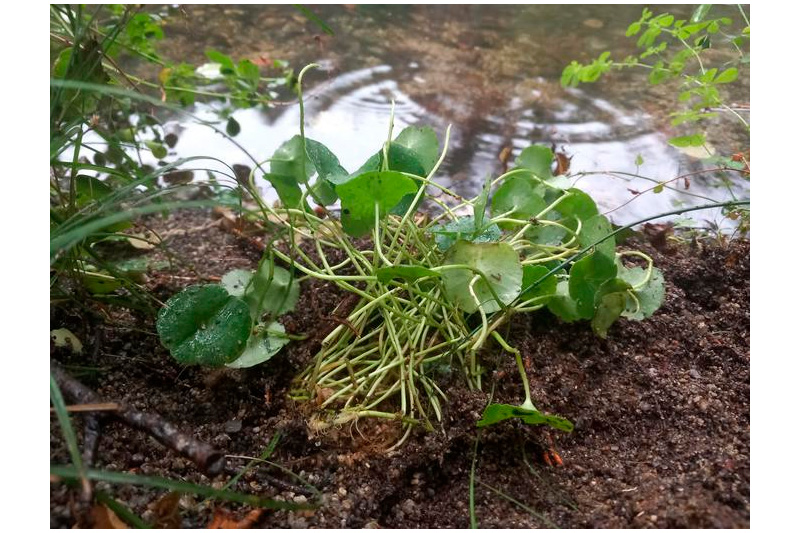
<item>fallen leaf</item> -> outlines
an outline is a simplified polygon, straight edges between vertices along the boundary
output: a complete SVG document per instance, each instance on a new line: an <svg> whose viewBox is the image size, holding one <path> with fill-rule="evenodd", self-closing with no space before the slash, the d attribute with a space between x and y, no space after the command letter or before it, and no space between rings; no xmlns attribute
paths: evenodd
<svg viewBox="0 0 800 533"><path fill-rule="evenodd" d="M221 509L216 509L212 520L206 529L248 529L253 527L263 513L264 509L260 508L250 512L241 520L237 520L232 512Z"/></svg>
<svg viewBox="0 0 800 533"><path fill-rule="evenodd" d="M116 514L103 504L98 504L92 507L92 523L94 529L129 529L129 526L119 518Z"/></svg>
<svg viewBox="0 0 800 533"><path fill-rule="evenodd" d="M145 229L142 231L133 233L129 233L128 242L135 248L143 250L149 250L154 248L161 243L160 237L150 230Z"/></svg>
<svg viewBox="0 0 800 533"><path fill-rule="evenodd" d="M169 492L159 499L153 506L154 520L154 524L156 528L167 529L177 529L181 527L181 518L179 505L181 494L177 492Z"/></svg>
<svg viewBox="0 0 800 533"><path fill-rule="evenodd" d="M74 354L82 354L83 347L81 342L70 330L63 328L62 329L52 330L50 333L51 339L55 347L63 347L71 349Z"/></svg>

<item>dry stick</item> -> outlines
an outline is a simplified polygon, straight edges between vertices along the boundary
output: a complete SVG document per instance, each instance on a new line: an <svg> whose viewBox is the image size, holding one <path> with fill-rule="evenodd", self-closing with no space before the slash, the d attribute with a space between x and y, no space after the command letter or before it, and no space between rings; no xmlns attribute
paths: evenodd
<svg viewBox="0 0 800 533"><path fill-rule="evenodd" d="M156 414L141 412L119 402L119 410L110 412L107 416L113 416L130 426L152 436L162 444L190 459L210 475L217 475L222 471L226 463L225 455L210 445L180 431L178 427ZM95 392L76 380L64 371L58 364L51 360L51 371L57 383L64 395L70 397L73 401L83 403L102 403L100 396Z"/></svg>

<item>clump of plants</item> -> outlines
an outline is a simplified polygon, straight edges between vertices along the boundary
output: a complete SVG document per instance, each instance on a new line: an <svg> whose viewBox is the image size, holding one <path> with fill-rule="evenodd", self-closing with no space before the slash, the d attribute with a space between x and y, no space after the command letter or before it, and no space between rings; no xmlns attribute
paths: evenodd
<svg viewBox="0 0 800 533"><path fill-rule="evenodd" d="M516 358L526 397L520 406L490 404L479 426L511 418L571 431L573 424L561 417L542 413L534 406L520 352L501 335L501 327L521 313L549 311L567 322L586 320L601 338L620 317L641 321L661 306L664 292L663 277L647 255L636 251L616 252L613 227L588 194L571 186L567 178L553 174L554 156L549 147L531 145L520 153L513 168L501 176L487 179L480 194L467 200L435 181L434 176L447 155L449 127L442 145L431 127L408 127L395 136L391 118L386 142L359 169L348 173L329 149L304 135L301 103L301 133L284 143L264 165L269 165L257 176L272 184L281 200L278 208L263 201L257 191L254 168L247 188L258 205L258 213L284 230L285 247L270 247L256 274L228 274L220 286L192 287L173 298L159 316L158 329L165 344L182 363L233 364L243 358L251 362L250 347L270 337L270 321L297 298L290 274L327 281L350 294L332 314L338 323L323 340L312 364L297 377L291 396L299 401L313 400L319 408L312 425L319 429L370 417L401 421L407 428L403 440L415 426L433 427L447 398L435 379L442 368L457 369L472 389L482 389L486 371L481 355L488 350L501 350Z"/></svg>

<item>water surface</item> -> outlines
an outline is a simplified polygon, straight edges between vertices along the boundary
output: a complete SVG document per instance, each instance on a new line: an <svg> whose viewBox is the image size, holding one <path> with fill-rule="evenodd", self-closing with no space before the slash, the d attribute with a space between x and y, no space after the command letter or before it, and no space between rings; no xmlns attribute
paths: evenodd
<svg viewBox="0 0 800 533"><path fill-rule="evenodd" d="M286 59L297 69L313 61L323 66L307 76L306 134L330 147L350 172L377 150L386 137L391 101L395 100L395 132L407 125L431 125L442 137L448 124L452 124L451 147L437 179L462 194L474 195L487 175L497 176L503 171L498 156L508 146L514 155L532 143L552 144L572 157L571 171L616 171L638 173L661 181L703 168L699 160L667 145L667 138L680 133L669 124L669 112L677 108L675 87L647 87L645 73L617 72L598 83L564 90L559 83L562 68L574 59L585 62L608 50L618 59L634 52L635 41L623 37L628 24L640 16L642 6L527 5L523 6L455 5L313 6L314 11L336 31L330 37L289 6L253 6L205 5L173 7L160 48L169 59L203 63L205 50L212 47L233 57L263 61ZM644 195L610 214L619 225L685 205L708 203L703 197L722 200L749 195L749 184L733 175L729 190L716 177L692 176L689 189ZM234 115L243 128L236 140L258 160L267 159L281 143L299 131L299 108L295 105L279 105L272 108L237 111ZM241 150L207 128L176 120L169 127L181 134L172 156L211 155L231 164L253 164ZM604 212L618 207L654 183L636 178L629 181L606 174L581 177L578 186L591 193ZM724 118L710 136L718 153L729 154L749 147L749 137L735 123ZM749 72L729 88L735 101L749 104ZM688 19L692 6L649 7L655 12L668 11ZM720 214L706 212L694 215L698 220L723 224ZM197 106L195 113L209 119L217 117L207 106ZM733 18L732 8L715 7ZM637 170L637 155L645 162Z"/></svg>

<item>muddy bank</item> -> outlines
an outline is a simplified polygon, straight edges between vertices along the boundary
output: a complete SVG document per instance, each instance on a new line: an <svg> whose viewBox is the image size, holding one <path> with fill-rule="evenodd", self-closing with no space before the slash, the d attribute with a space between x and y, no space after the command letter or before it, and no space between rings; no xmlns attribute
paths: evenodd
<svg viewBox="0 0 800 533"><path fill-rule="evenodd" d="M314 436L307 430L305 407L285 398L293 376L313 355L303 342L288 346L268 364L243 371L217 371L180 367L159 344L152 317L110 308L97 308L93 318L76 309L55 309L50 328L68 327L85 342L82 357L56 351L55 359L108 400L122 400L140 410L156 412L231 456L258 457L277 433L281 435L271 459L317 489L319 498L292 475L270 466L251 469L235 484L237 490L298 502L321 502L316 510L264 512L255 524L259 527L469 527L468 485L477 437L475 512L481 527L749 527L749 242L738 242L723 246L673 246L664 253L642 244L665 274L668 293L663 307L647 322L617 322L605 341L594 336L588 324L563 325L546 313L529 314L514 322L509 338L529 363L533 402L542 410L562 414L576 423L571 435L509 423L477 431L475 425L494 386L494 401L520 403L523 393L512 357L487 352L485 358L493 373L484 393L465 390L456 371L441 377L450 401L444 405L444 421L434 433L417 432L397 454L383 451L399 437L393 424L366 423ZM178 213L167 219L151 219L151 226L163 235L177 262L173 268L149 274L147 286L162 300L200 278L212 280L231 269L255 266L260 253L244 240L213 224L207 214ZM96 467L222 486L232 477L228 473L209 480L192 463L125 426L113 422L104 429ZM297 312L285 318L287 329L307 333L319 327L342 297L322 283L305 283ZM185 496L172 508L171 525L206 527L221 509L243 518L251 509ZM150 523L166 524L164 491L128 486L102 486ZM51 483L51 526L73 527L76 493L59 483ZM55 419L51 421L51 464L69 462ZM564 460L562 468L545 465L542 452L552 445ZM241 470L249 460L230 457L229 466ZM82 438L81 417L75 417L77 433Z"/></svg>

